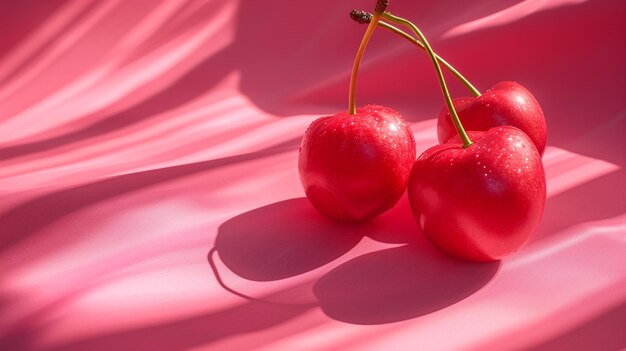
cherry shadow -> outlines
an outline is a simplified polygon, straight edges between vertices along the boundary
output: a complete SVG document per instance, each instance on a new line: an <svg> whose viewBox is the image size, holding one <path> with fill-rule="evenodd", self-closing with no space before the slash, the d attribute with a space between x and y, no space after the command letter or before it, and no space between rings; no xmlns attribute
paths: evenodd
<svg viewBox="0 0 626 351"><path fill-rule="evenodd" d="M369 238L382 243L395 244L415 244L420 242L423 236L413 217L406 191L396 205L391 209L370 221L365 234Z"/></svg>
<svg viewBox="0 0 626 351"><path fill-rule="evenodd" d="M470 296L488 283L499 270L500 262L482 263L472 263L455 260L437 251L425 242L418 245L407 245L370 253L351 260L339 266L322 277L314 287L314 294L318 299L322 310L331 318L352 324L369 325L391 323L411 319L446 308Z"/></svg>
<svg viewBox="0 0 626 351"><path fill-rule="evenodd" d="M265 282L289 278L318 268L338 258L355 247L364 236L383 243L406 244L401 246L365 254L346 262L326 273L314 283L312 290L317 303L328 316L334 319L355 324L384 324L413 318L445 308L471 295L492 279L500 267L500 263L473 263L463 262L446 256L430 245L420 234L411 214L408 201L405 195L392 210L363 224L340 223L327 219L316 211L305 198L292 199L265 206L234 217L220 226L214 249L218 252L223 263L231 272L244 279ZM245 292L235 292L227 286L223 286L227 291L251 300Z"/></svg>
<svg viewBox="0 0 626 351"><path fill-rule="evenodd" d="M322 266L343 255L355 246L361 239L364 226L335 222L319 214L310 204L306 198L295 198L258 208L230 219L219 227L215 247L222 261L232 272L245 279L256 281L272 281L296 276Z"/></svg>

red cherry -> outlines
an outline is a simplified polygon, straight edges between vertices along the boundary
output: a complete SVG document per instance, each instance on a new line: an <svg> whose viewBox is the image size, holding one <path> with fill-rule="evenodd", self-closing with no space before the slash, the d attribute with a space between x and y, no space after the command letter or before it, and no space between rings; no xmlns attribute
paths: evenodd
<svg viewBox="0 0 626 351"><path fill-rule="evenodd" d="M534 231L542 216L546 198L546 181L540 155L529 137L516 127L504 126L493 128L486 132L467 132L474 143L464 148L458 136L443 144L432 147L423 153L414 164L408 186L408 194L414 216L426 237L437 247L453 256L472 261L489 261L501 259L520 249Z"/></svg>
<svg viewBox="0 0 626 351"><path fill-rule="evenodd" d="M388 107L369 105L356 110L356 115L344 112L318 119L311 124L304 135L299 156L299 170L300 178L307 196L314 207L329 218L345 221L355 221L364 220L380 214L394 206L405 190L416 154L414 137L410 129L399 113Z"/></svg>
<svg viewBox="0 0 626 351"><path fill-rule="evenodd" d="M466 130L481 131L486 131L493 127L508 125L519 128L528 135L542 156L546 146L547 132L545 117L539 104L532 94L520 84L508 81L499 83L476 98L460 98L454 99L454 105L462 123ZM440 143L444 143L457 134L448 110L444 108L438 116L438 138Z"/></svg>

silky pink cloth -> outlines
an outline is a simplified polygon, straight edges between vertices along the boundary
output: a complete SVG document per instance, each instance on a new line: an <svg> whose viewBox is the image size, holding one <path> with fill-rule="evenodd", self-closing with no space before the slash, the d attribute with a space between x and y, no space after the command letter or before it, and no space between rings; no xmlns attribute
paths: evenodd
<svg viewBox="0 0 626 351"><path fill-rule="evenodd" d="M297 158L300 139L311 120L346 109L350 66L365 28L347 17L352 8L372 10L375 0L327 1L229 1L78 0L56 1L0 1L0 350L483 350L533 348L539 350L613 350L626 347L626 202L625 2L621 0L553 0L391 1L390 11L415 21L429 37L436 50L483 91L503 80L517 81L532 91L543 107L549 128L548 147L543 159L547 173L548 199L543 221L530 242L518 253L496 264L469 264L449 259L430 246L416 227L405 197L393 210L368 223L347 226L325 219L309 206L298 179ZM436 117L443 104L432 65L423 52L381 29L374 34L361 67L357 104L376 103L397 108L411 124L419 153L436 143ZM468 96L462 85L449 76L453 96Z"/></svg>

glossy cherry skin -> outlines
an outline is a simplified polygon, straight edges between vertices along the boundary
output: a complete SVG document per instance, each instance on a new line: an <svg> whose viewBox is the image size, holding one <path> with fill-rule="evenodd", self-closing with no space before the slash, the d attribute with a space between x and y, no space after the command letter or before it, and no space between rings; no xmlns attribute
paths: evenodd
<svg viewBox="0 0 626 351"><path fill-rule="evenodd" d="M539 223L543 213L546 199L546 181L541 158L533 143L527 135L515 127L504 126L493 128L486 132L468 132L473 144L464 149L459 137L452 138L447 142L428 149L415 161L408 186L408 194L414 216L420 228L432 244L452 256L471 261L491 261L501 259L519 250L529 238Z"/></svg>
<svg viewBox="0 0 626 351"><path fill-rule="evenodd" d="M300 178L306 194L313 206L323 214L331 218L342 221L359 221L368 219L380 214L394 206L406 189L411 168L416 156L415 143L413 135L405 120L395 111L387 107L372 105L357 109L354 115L344 112L317 119L308 128L302 141L299 156L299 170Z"/></svg>
<svg viewBox="0 0 626 351"><path fill-rule="evenodd" d="M476 98L467 97L454 99L453 102L464 128L469 131L486 131L493 127L508 125L519 128L528 135L542 156L546 147L547 135L547 130L545 118L542 110L536 99L528 90L518 83L506 81L499 83ZM437 128L439 142L443 143L455 136L457 132L453 124L448 109L444 108L439 115Z"/></svg>

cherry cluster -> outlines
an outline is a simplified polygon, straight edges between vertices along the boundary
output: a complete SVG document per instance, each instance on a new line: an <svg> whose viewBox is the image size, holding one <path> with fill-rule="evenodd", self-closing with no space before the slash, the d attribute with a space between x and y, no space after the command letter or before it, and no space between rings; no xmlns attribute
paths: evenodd
<svg viewBox="0 0 626 351"><path fill-rule="evenodd" d="M341 221L364 221L379 215L393 207L407 190L413 215L421 230L431 243L452 256L471 261L491 261L503 258L519 250L536 228L543 214L546 197L546 181L541 158L546 146L546 124L543 112L534 96L519 83L501 82L482 94L457 71L433 51L426 38L413 23L386 11L388 0L378 0L374 12L352 11L351 17L359 23L369 23L357 53L351 76L348 111L318 119L311 124L304 135L299 156L299 173L306 195L314 207L326 216ZM399 35L426 51L433 62L447 107L439 114L437 128L439 144L430 148L416 158L416 147L413 133L402 116L392 108L375 105L356 108L355 99L356 78L360 61L370 38L377 27L382 27ZM474 96L452 100L442 73L441 64L454 74ZM414 33L415 38L393 25L405 26Z"/></svg>

